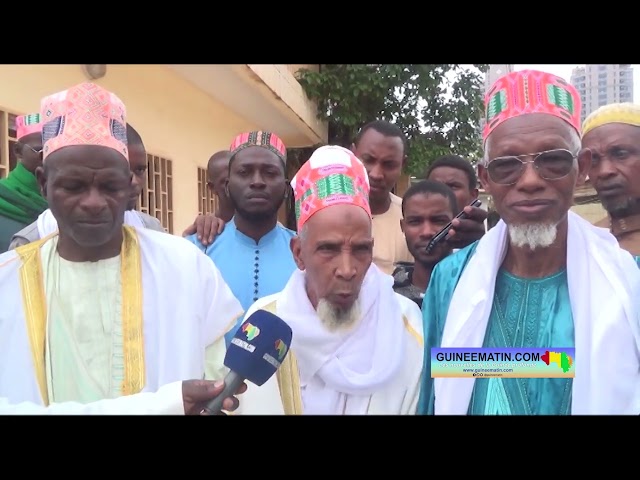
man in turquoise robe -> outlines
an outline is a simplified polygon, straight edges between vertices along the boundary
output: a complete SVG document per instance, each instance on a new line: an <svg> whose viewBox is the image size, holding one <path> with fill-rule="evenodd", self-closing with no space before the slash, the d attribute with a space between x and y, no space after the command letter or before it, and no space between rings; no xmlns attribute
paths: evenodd
<svg viewBox="0 0 640 480"><path fill-rule="evenodd" d="M613 236L570 212L575 185L585 180L591 160L589 151L580 149L580 99L574 88L558 77L539 71L518 71L499 78L487 94L484 158L479 168L480 179L493 200L502 220L479 241L442 260L434 270L422 306L425 336L425 371L418 414L488 415L640 414L640 327L640 272L627 252L621 250ZM431 378L431 348L575 348L576 378Z"/></svg>
<svg viewBox="0 0 640 480"><path fill-rule="evenodd" d="M281 291L296 268L290 245L291 240L297 233L282 226L277 220L278 210L291 191L285 177L286 150L281 140L273 133L259 131L241 134L234 141L230 149L229 172L226 189L229 197L235 208L235 214L212 244L205 247L195 234L185 237L200 248L214 263L245 311L258 299ZM240 317L237 325L225 335L228 344L242 321Z"/></svg>

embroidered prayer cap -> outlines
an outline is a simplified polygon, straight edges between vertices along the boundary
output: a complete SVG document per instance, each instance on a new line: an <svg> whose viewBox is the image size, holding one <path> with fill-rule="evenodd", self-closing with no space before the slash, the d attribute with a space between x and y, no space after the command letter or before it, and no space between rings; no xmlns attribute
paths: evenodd
<svg viewBox="0 0 640 480"><path fill-rule="evenodd" d="M286 166L286 148L283 142L276 134L265 131L251 131L253 132L243 133L235 137L230 147L231 159L240 151L246 148L255 146L264 148L276 154Z"/></svg>
<svg viewBox="0 0 640 480"><path fill-rule="evenodd" d="M499 78L491 87L485 97L485 118L486 122L483 131L483 143L496 127L508 119L522 115L534 113L546 113L563 119L579 133L581 129L580 121L581 105L579 94L575 88L563 79L557 76L546 72L534 70L524 70L509 73Z"/></svg>
<svg viewBox="0 0 640 480"><path fill-rule="evenodd" d="M317 148L308 161L304 163L291 181L291 186L294 192L296 217L299 232L312 215L323 209L334 205L349 204L359 206L365 210L370 217L369 194L370 188L368 176L366 169L360 160L349 150L343 147L330 145Z"/></svg>
<svg viewBox="0 0 640 480"><path fill-rule="evenodd" d="M94 145L112 148L122 154L128 161L128 151L126 129L126 109L123 103L116 95L93 83L82 83L64 91L43 98L41 102L41 111L43 143L43 161L52 153L64 147L82 145Z"/></svg>
<svg viewBox="0 0 640 480"><path fill-rule="evenodd" d="M640 105L628 102L629 103L615 103L602 106L587 116L582 125L582 137L590 131L602 125L613 123L620 123L635 126L640 126Z"/></svg>
<svg viewBox="0 0 640 480"><path fill-rule="evenodd" d="M16 117L15 121L16 129L16 136L18 141L25 136L31 134L36 133L40 133L42 130L42 125L40 121L40 113L34 113Z"/></svg>

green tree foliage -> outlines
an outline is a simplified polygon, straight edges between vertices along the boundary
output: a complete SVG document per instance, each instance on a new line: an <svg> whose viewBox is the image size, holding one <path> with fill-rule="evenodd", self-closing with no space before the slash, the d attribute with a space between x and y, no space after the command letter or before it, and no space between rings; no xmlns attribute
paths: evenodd
<svg viewBox="0 0 640 480"><path fill-rule="evenodd" d="M353 64L322 64L319 72L303 69L296 74L308 97L319 104L319 118L328 121L329 133L329 143L349 147L359 128L368 122L377 119L390 121L401 127L409 139L407 174L421 175L432 160L441 155L453 152L472 159L480 156L479 122L483 114L483 73L489 65L473 65L474 69L455 64L385 64L375 65ZM308 157L311 153L305 149L299 152L292 152L294 157ZM294 163L304 162L307 158L295 158Z"/></svg>

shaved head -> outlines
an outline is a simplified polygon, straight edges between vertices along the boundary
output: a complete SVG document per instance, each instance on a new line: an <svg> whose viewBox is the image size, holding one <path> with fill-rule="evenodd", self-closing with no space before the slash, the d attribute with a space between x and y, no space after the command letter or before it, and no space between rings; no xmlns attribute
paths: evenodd
<svg viewBox="0 0 640 480"><path fill-rule="evenodd" d="M214 153L210 158L207 167L207 185L214 193L218 199L218 209L215 215L227 222L233 217L235 208L227 194L225 189L229 173L229 163L231 155L229 151L224 150Z"/></svg>
<svg viewBox="0 0 640 480"><path fill-rule="evenodd" d="M221 176L226 178L228 174L228 168L229 162L231 155L229 151L220 151L213 154L209 159L207 168L208 174L208 181L214 184L218 182Z"/></svg>

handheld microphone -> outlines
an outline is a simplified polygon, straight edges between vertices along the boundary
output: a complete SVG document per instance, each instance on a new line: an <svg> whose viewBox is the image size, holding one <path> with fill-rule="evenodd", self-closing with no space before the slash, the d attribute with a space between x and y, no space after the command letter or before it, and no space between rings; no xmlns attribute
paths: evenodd
<svg viewBox="0 0 640 480"><path fill-rule="evenodd" d="M257 310L245 320L236 332L230 343L225 356L224 365L231 370L224 379L224 390L215 398L208 403L203 412L213 415L221 412L224 399L233 396L243 382L247 380L259 387L275 374L288 353L292 338L292 330L286 322L276 315L264 310Z"/></svg>

